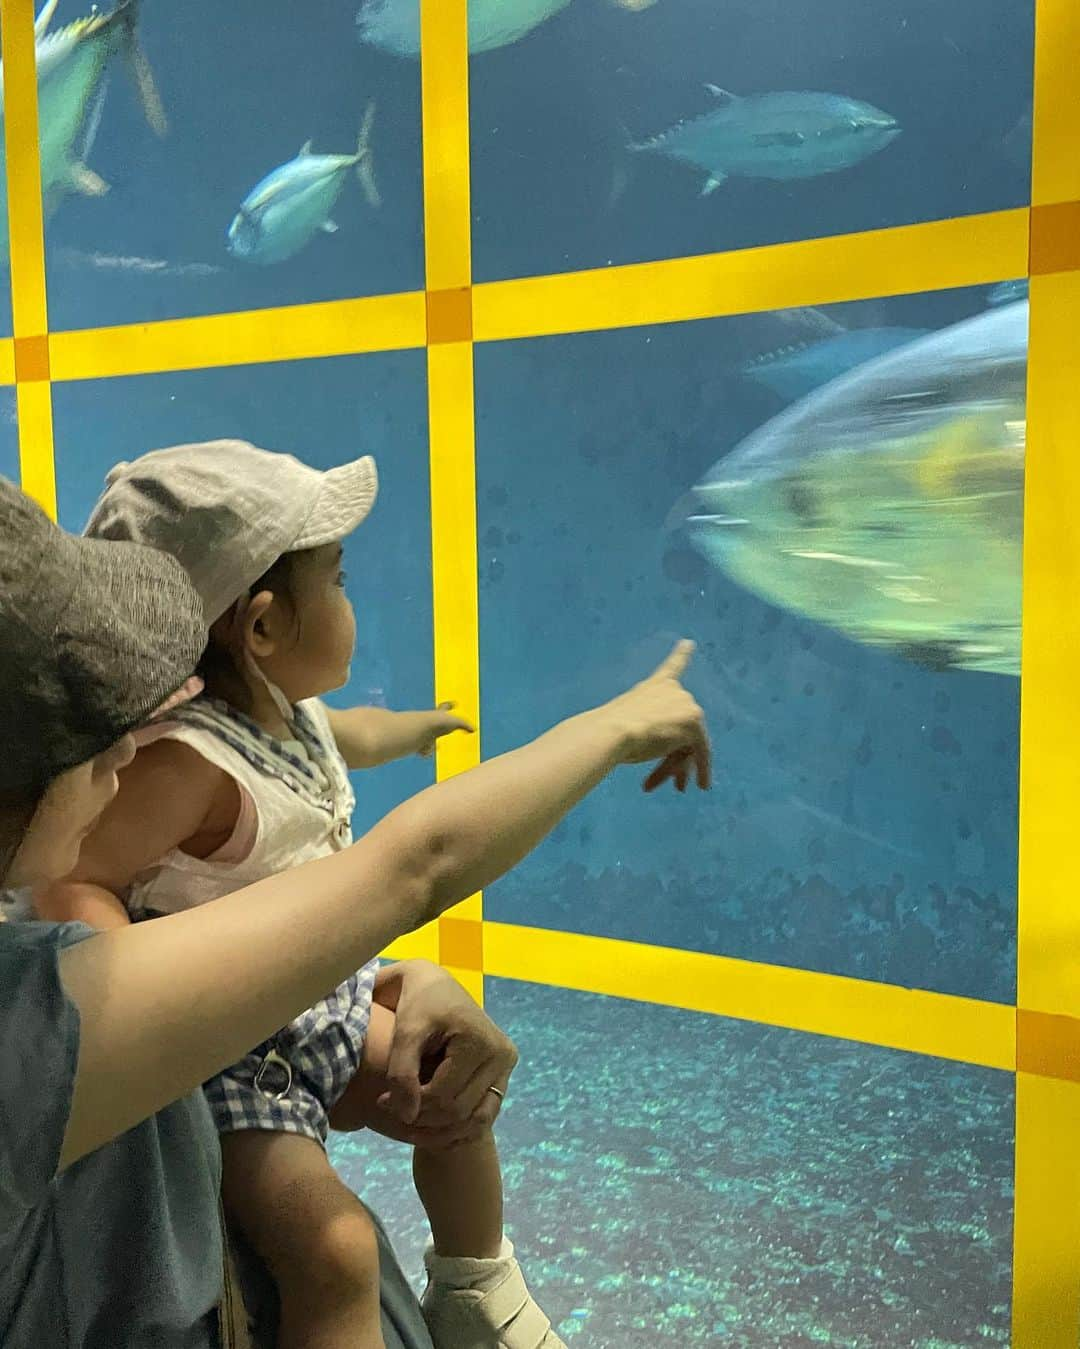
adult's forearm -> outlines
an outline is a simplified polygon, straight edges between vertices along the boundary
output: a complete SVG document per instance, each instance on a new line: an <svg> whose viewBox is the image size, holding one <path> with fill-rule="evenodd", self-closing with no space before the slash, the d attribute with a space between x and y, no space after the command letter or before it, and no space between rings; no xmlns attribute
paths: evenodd
<svg viewBox="0 0 1080 1349"><path fill-rule="evenodd" d="M62 979L81 1012L80 1062L64 1154L67 1163L100 1146L233 1063L396 939L503 874L532 849L617 763L621 736L611 717L597 711L564 723L531 744L427 790L401 806L350 849L274 877L191 911L95 936L63 952Z"/></svg>

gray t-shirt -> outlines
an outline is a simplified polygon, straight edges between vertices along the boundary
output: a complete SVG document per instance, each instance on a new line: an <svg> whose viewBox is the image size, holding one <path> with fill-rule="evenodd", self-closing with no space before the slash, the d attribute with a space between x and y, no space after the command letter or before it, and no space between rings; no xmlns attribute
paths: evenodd
<svg viewBox="0 0 1080 1349"><path fill-rule="evenodd" d="M221 1287L221 1245L218 1212L220 1156L216 1132L201 1092L187 1097L55 1176L66 1125L78 1053L78 1012L62 988L57 963L61 949L93 934L82 925L0 921L0 1345L14 1349L217 1349L216 1307ZM418 1306L380 1229L383 1326L387 1349L432 1349Z"/></svg>

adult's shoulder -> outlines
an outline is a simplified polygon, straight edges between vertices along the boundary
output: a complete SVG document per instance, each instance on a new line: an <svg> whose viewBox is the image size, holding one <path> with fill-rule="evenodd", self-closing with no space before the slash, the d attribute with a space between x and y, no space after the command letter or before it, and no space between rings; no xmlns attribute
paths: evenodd
<svg viewBox="0 0 1080 1349"><path fill-rule="evenodd" d="M79 1023L77 1010L64 990L60 974L60 954L67 947L93 934L82 924L38 922L18 919L0 922L0 1210L28 1209L38 1202L56 1174L66 1129L78 1060Z"/></svg>

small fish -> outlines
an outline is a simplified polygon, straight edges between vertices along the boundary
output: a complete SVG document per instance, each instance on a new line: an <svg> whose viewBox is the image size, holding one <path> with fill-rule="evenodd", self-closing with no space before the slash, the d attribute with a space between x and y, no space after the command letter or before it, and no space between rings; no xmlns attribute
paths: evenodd
<svg viewBox="0 0 1080 1349"><path fill-rule="evenodd" d="M926 335L926 330L902 328L881 327L845 331L817 342L794 344L764 354L745 364L741 370L744 376L767 387L788 401L794 401L870 360Z"/></svg>
<svg viewBox="0 0 1080 1349"><path fill-rule="evenodd" d="M58 0L48 0L35 22L41 176L44 210L48 217L67 193L76 192L97 197L107 191L107 184L84 163L97 135L112 59L122 54L132 71L148 123L157 134L164 135L167 123L150 68L139 46L136 33L139 0L122 0L109 12L95 12L52 33L48 31ZM7 244L6 183L3 167L4 145L0 134L0 193L4 199L0 217L0 247ZM3 78L0 66L0 101L3 93Z"/></svg>
<svg viewBox="0 0 1080 1349"><path fill-rule="evenodd" d="M701 195L707 195L732 176L792 181L811 178L849 168L884 149L902 130L894 117L866 103L840 95L808 92L776 92L739 97L709 84L714 106L701 116L679 123L655 137L628 147L634 153L657 153L692 166L706 175Z"/></svg>
<svg viewBox="0 0 1080 1349"><path fill-rule="evenodd" d="M1029 283L1026 277L1001 282L991 288L987 295L987 304L993 308L1027 299L1029 292Z"/></svg>
<svg viewBox="0 0 1080 1349"><path fill-rule="evenodd" d="M489 51L509 45L521 39L554 15L566 8L571 0L470 0L467 19L469 52L474 54ZM420 53L420 17L418 0L363 0L356 16L358 38L363 43L393 54L416 59Z"/></svg>
<svg viewBox="0 0 1080 1349"><path fill-rule="evenodd" d="M740 584L769 602L833 628L849 637L938 670L962 669L1018 676L1020 664L1021 553L1026 425L1027 301L994 309L898 348L843 375L773 418L718 462L696 492L696 512L687 522L691 539L707 559Z"/></svg>
<svg viewBox="0 0 1080 1349"><path fill-rule="evenodd" d="M227 247L230 255L249 263L265 265L281 262L299 253L319 231L334 234L338 228L331 215L350 171L355 170L370 206L381 204L373 171L373 157L370 140L375 108L372 102L366 111L354 155L315 155L308 140L295 158L279 166L260 181L246 197L227 232Z"/></svg>

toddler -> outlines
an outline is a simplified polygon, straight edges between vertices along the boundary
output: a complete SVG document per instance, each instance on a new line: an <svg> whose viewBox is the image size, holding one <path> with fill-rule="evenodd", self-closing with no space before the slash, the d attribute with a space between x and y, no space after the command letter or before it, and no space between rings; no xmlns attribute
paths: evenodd
<svg viewBox="0 0 1080 1349"><path fill-rule="evenodd" d="M46 918L84 920L102 927L187 909L349 845L353 798L347 771L431 751L439 736L473 729L446 705L432 712L393 713L373 708L329 710L318 697L346 683L355 639L355 616L343 589L342 540L367 517L377 494L376 466L368 457L326 472L241 442L225 441L159 450L114 468L86 531L95 537L140 541L173 554L190 572L212 627L201 670L206 692L143 734L134 762L121 776L117 800L85 842L75 874L41 900ZM225 1210L274 1275L281 1301L279 1349L380 1349L377 1248L369 1215L332 1169L324 1147L329 1124L400 1131L384 1106L394 1012L372 1000L378 964L371 963L205 1088L221 1135ZM531 1297L502 1228L502 1177L491 1131L462 1142L443 1129L414 1148L414 1175L432 1230L424 1308L436 1349L559 1349L562 1344Z"/></svg>

